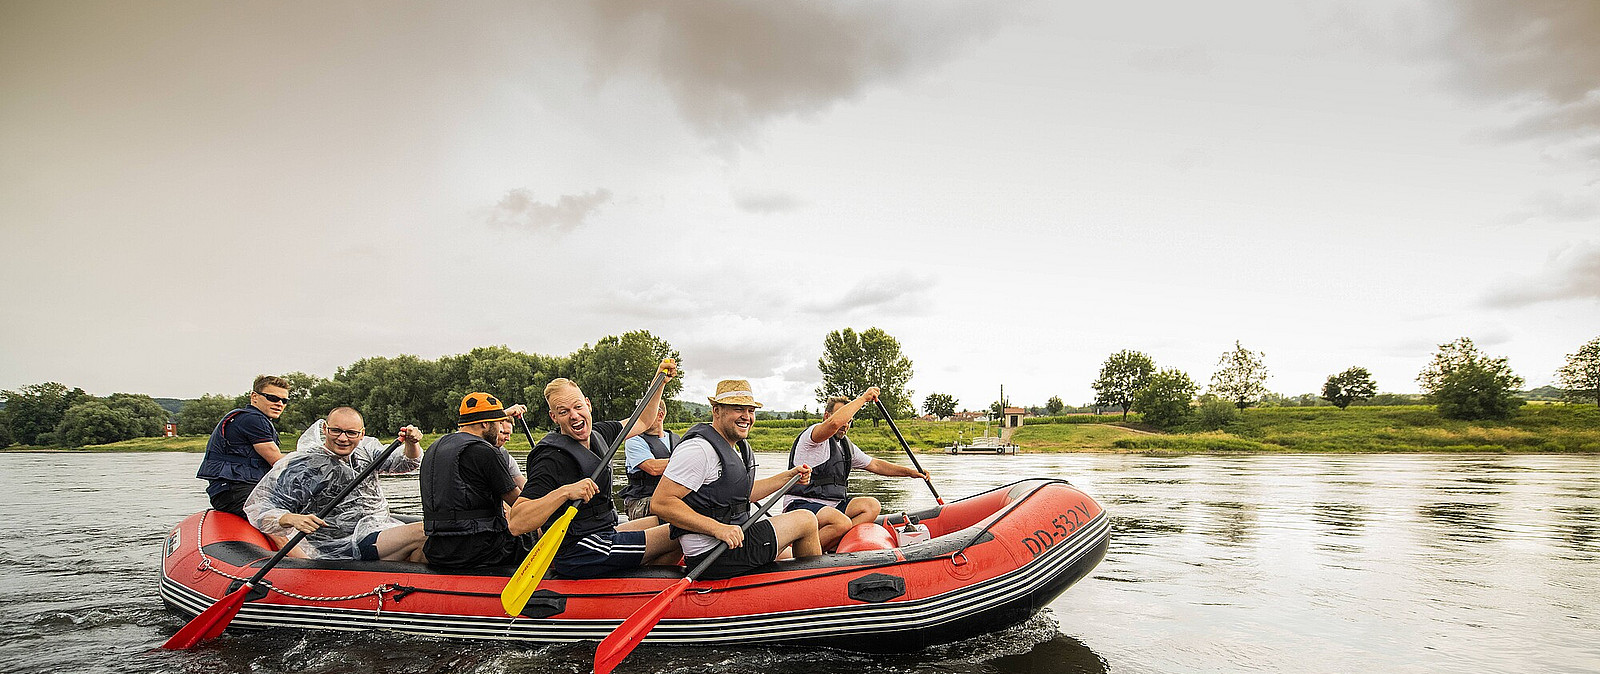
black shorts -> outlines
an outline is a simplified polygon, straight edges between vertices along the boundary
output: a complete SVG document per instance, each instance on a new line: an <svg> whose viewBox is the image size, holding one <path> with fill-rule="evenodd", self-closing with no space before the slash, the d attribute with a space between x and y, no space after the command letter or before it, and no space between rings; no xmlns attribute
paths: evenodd
<svg viewBox="0 0 1600 674"><path fill-rule="evenodd" d="M245 517L242 507L254 489L255 483L228 481L225 489L209 497L212 508L218 511L230 513L241 517Z"/></svg>
<svg viewBox="0 0 1600 674"><path fill-rule="evenodd" d="M743 545L738 548L725 550L699 577L706 580L718 580L738 576L775 560L778 552L775 537L775 532L769 520L764 519L752 525L745 531ZM685 559L686 568L693 570L707 556L715 552L716 547L708 552Z"/></svg>

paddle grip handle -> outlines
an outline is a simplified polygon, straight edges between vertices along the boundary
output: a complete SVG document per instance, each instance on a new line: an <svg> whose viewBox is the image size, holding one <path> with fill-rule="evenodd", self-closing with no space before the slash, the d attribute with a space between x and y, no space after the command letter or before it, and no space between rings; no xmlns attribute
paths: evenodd
<svg viewBox="0 0 1600 674"><path fill-rule="evenodd" d="M912 462L914 467L921 473L926 474L915 455L904 438L881 399L875 399L874 402ZM939 506L945 504L929 478L924 479Z"/></svg>
<svg viewBox="0 0 1600 674"><path fill-rule="evenodd" d="M315 516L319 519L325 519L364 481L401 445L402 440L397 438L348 484ZM246 584L253 586L263 578L266 573L281 561L307 534L302 531L298 531Z"/></svg>
<svg viewBox="0 0 1600 674"><path fill-rule="evenodd" d="M789 479L783 487L768 498L755 513L741 524L741 531L746 531L757 521L766 514L775 503L791 488L799 481L801 475L797 473ZM719 557L728 549L726 542L720 541L713 551L686 575L686 579L694 580Z"/></svg>

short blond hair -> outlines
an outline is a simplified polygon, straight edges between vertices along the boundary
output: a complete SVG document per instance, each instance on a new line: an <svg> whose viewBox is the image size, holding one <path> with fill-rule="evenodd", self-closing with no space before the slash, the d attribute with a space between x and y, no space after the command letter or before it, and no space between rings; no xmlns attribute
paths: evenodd
<svg viewBox="0 0 1600 674"><path fill-rule="evenodd" d="M253 380L252 391L256 393L262 393L265 387L270 386L280 387L288 390L292 388L289 381L283 377L271 375L260 375Z"/></svg>
<svg viewBox="0 0 1600 674"><path fill-rule="evenodd" d="M566 378L556 378L548 383L544 388L543 395L548 405L550 396L557 391L569 387L581 393L581 388L574 382Z"/></svg>

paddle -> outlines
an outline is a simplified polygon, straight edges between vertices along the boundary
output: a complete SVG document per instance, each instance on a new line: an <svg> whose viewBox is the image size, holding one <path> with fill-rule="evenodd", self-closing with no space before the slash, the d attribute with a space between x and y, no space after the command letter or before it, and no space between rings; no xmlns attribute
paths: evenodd
<svg viewBox="0 0 1600 674"><path fill-rule="evenodd" d="M184 650L220 635L238 613L251 591L255 590L265 575L281 561L307 534L299 530L253 577L194 618L161 646L165 649ZM402 444L402 439L396 439L348 484L315 516L319 519L325 519Z"/></svg>
<svg viewBox="0 0 1600 674"><path fill-rule="evenodd" d="M578 499L567 501L563 514L541 536L502 590L501 597L503 609L508 616L518 616L548 570L565 537L571 521L577 512ZM642 414L649 402L665 384L666 374L664 369L659 369L645 395L622 428L621 436L625 436ZM625 443L620 435L589 478L598 482L602 472L608 469L616 450ZM611 494L597 494L594 498L611 498ZM596 433L590 437L605 443Z"/></svg>
<svg viewBox="0 0 1600 674"><path fill-rule="evenodd" d="M595 674L607 674L618 664L625 659L662 618L672 601L676 598L728 548L726 542L719 541L716 547L692 570L685 577L646 602L600 643L596 651L594 667ZM757 512L741 525L741 531L745 531L763 516L800 478L800 474L795 474L786 484L763 503Z"/></svg>
<svg viewBox="0 0 1600 674"><path fill-rule="evenodd" d="M938 505L946 505L935 489L930 477L926 477L926 473L922 468L918 460L894 422L887 408L878 398L874 400L878 409L887 422L902 446L910 458L916 470L924 475L925 482L932 493Z"/></svg>

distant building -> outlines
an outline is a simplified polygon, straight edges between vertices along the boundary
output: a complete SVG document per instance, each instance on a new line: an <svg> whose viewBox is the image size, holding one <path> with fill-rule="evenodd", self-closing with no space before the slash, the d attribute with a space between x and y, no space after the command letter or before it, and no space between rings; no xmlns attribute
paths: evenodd
<svg viewBox="0 0 1600 674"><path fill-rule="evenodd" d="M975 412L964 411L953 413L949 418L950 421L970 422L983 419L986 413L984 412Z"/></svg>
<svg viewBox="0 0 1600 674"><path fill-rule="evenodd" d="M1002 427L1007 428L1016 428L1022 426L1022 419L1031 416L1024 408L1016 407L1005 407L1002 419Z"/></svg>
<svg viewBox="0 0 1600 674"><path fill-rule="evenodd" d="M166 422L164 425L164 437L177 437L177 424L173 422Z"/></svg>

